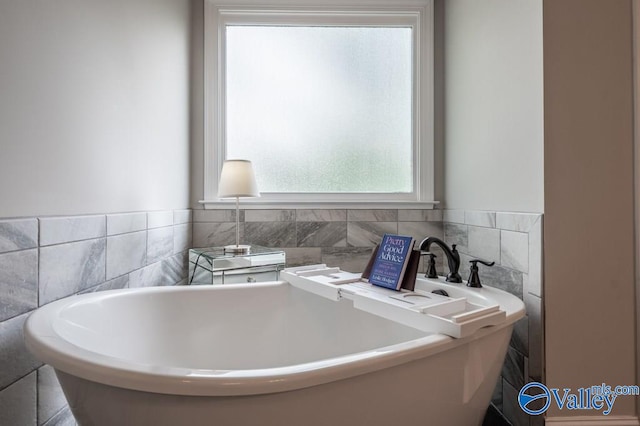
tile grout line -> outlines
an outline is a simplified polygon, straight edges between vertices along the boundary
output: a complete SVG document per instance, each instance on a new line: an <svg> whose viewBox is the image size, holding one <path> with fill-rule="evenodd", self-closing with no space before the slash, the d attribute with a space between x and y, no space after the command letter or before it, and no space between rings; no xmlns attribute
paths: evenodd
<svg viewBox="0 0 640 426"><path fill-rule="evenodd" d="M1 393L7 389L35 372L37 372L39 368L43 367L46 364L43 364L38 367L35 368L24 375L15 380L11 382L7 385L1 388L0 389L0 393ZM36 395L37 393L37 374L36 376Z"/></svg>
<svg viewBox="0 0 640 426"><path fill-rule="evenodd" d="M108 254L108 242L107 233L108 235L107 228L107 215L104 216L105 224L105 233L104 254L105 258L104 267L104 280L103 284L107 282L107 274Z"/></svg>
<svg viewBox="0 0 640 426"><path fill-rule="evenodd" d="M41 257L40 234L41 222L40 218L37 218L37 224L38 222L37 231L37 239L36 237L37 243L37 264L36 266L37 270L36 303L36 308L40 307L40 298L41 290L40 292L41 278Z"/></svg>

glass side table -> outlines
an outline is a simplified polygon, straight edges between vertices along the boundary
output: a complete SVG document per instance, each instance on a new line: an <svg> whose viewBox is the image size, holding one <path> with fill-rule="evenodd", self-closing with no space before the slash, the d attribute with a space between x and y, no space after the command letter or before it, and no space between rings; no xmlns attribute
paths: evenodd
<svg viewBox="0 0 640 426"><path fill-rule="evenodd" d="M189 271L188 284L194 285L209 284L224 284L274 281L279 279L279 273L285 266L285 251L252 245L250 253L235 253L225 252L223 247L195 248L189 250Z"/></svg>

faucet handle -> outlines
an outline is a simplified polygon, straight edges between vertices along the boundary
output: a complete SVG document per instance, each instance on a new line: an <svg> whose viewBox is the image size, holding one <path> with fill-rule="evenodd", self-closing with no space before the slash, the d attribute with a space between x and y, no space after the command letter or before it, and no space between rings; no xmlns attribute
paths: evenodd
<svg viewBox="0 0 640 426"><path fill-rule="evenodd" d="M422 252L421 255L428 255L429 257L427 268L425 275L426 278L433 278L437 279L438 277L436 269L435 258L437 257L434 253L430 252Z"/></svg>
<svg viewBox="0 0 640 426"><path fill-rule="evenodd" d="M495 265L495 262L493 261L488 261L480 259L473 259L469 261L472 265L476 265L477 267L477 262L478 262L490 267Z"/></svg>
<svg viewBox="0 0 640 426"><path fill-rule="evenodd" d="M480 288L482 287L479 276L477 263L479 262L489 267L493 266L496 262L491 262L479 259L473 259L469 261L471 264L470 273L469 277L467 281L467 286L475 288Z"/></svg>

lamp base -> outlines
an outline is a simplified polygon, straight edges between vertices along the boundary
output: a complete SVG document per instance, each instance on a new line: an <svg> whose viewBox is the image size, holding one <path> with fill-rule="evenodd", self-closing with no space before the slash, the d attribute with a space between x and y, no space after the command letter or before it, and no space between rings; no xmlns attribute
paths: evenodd
<svg viewBox="0 0 640 426"><path fill-rule="evenodd" d="M225 254L226 253L236 253L240 254L245 253L249 253L250 251L251 246L249 245L239 245L231 244L233 245L228 245L224 247Z"/></svg>

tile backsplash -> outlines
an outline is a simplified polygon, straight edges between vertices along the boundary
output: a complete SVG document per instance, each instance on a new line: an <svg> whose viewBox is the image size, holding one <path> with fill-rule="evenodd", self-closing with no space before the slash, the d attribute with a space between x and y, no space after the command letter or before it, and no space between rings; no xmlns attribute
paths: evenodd
<svg viewBox="0 0 640 426"><path fill-rule="evenodd" d="M0 425L74 425L75 421L68 408L52 368L35 360L24 347L22 328L31 311L55 300L75 294L121 288L181 284L187 280L187 252L192 239L191 209L82 216L26 218L0 220Z"/></svg>
<svg viewBox="0 0 640 426"><path fill-rule="evenodd" d="M353 272L362 271L370 257L373 249L384 233L394 233L413 236L419 242L427 236L437 236L443 239L442 210L408 210L386 209L365 210L347 209L286 209L282 210L240 210L240 242L283 249L286 253L288 267L306 264L323 263ZM221 246L235 243L235 210L193 210L193 243L195 247ZM437 260L442 262L442 255Z"/></svg>
<svg viewBox="0 0 640 426"><path fill-rule="evenodd" d="M481 283L505 290L521 298L525 303L527 316L516 323L500 377L496 386L492 402L514 426L540 424L540 418L527 416L519 407L517 401L517 394L524 384L533 381L542 381L543 377L542 250L542 236L543 216L539 214L454 210L445 210L443 215L444 237L447 244L456 244L461 256L461 274L464 280L469 276L469 260L477 258L496 262L495 266L489 268L479 264Z"/></svg>

